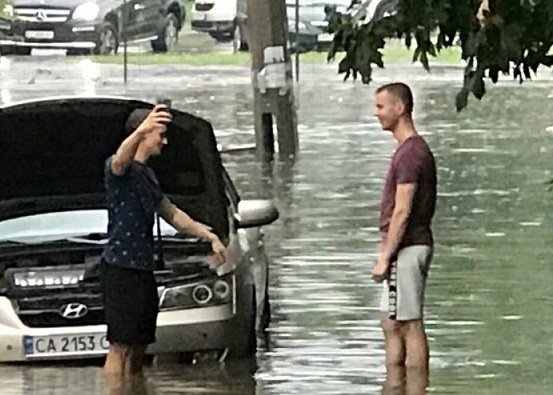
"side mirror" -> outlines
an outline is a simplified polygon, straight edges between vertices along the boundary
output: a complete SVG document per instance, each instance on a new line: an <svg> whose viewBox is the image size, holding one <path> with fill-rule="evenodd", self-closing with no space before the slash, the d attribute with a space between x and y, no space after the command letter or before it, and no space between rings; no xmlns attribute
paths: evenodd
<svg viewBox="0 0 553 395"><path fill-rule="evenodd" d="M275 221L279 216L278 210L271 200L241 200L238 205L238 213L235 217L235 223L237 228L246 228L257 227L267 225Z"/></svg>

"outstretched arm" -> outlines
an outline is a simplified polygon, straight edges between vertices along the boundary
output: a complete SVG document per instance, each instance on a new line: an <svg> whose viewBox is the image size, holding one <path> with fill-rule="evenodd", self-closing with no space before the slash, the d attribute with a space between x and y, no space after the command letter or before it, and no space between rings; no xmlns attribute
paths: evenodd
<svg viewBox="0 0 553 395"><path fill-rule="evenodd" d="M211 242L213 252L215 256L218 265L222 265L228 261L226 249L218 237L202 224L194 220L187 214L175 205L166 197L161 202L157 212L170 224L178 231L188 233L207 240Z"/></svg>

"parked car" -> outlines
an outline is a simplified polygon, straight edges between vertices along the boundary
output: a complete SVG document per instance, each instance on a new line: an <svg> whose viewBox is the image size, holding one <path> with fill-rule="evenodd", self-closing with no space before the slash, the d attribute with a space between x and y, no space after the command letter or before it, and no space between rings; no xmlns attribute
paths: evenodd
<svg viewBox="0 0 553 395"><path fill-rule="evenodd" d="M103 356L108 346L98 274L98 263L106 241L107 215L104 196L103 173L105 159L115 151L124 138L123 125L129 114L136 108L151 108L152 104L123 98L96 97L46 99L0 107L0 143L4 148L0 161L0 262L0 362L83 358ZM264 249L261 227L277 220L278 211L270 200L241 200L222 163L212 128L206 120L172 109L174 119L167 131L168 143L161 156L150 160L162 187L172 201L197 220L209 226L227 245L230 261L217 271L212 265L210 243L185 234L179 234L162 219L154 229L156 248L156 278L160 300L156 342L148 349L152 354L185 353L209 350L239 356L255 352L257 332L266 324L268 259Z"/></svg>
<svg viewBox="0 0 553 395"><path fill-rule="evenodd" d="M192 16L191 25L193 30L206 33L218 41L228 41L233 40L233 42L238 43L238 49L247 50L246 40L242 40L243 34L239 22L246 10L246 4L247 0L196 0L192 12Z"/></svg>
<svg viewBox="0 0 553 395"><path fill-rule="evenodd" d="M351 4L353 0L297 0L298 7L296 7L296 0L286 0L287 13L289 25L290 42L294 42L294 38L296 34L296 8L299 10L300 34L302 34L302 30L309 31L315 38L315 43L312 49L325 50L330 46L333 36L328 31L328 24L333 14L337 12L345 12ZM306 27L303 30L302 25Z"/></svg>
<svg viewBox="0 0 553 395"><path fill-rule="evenodd" d="M119 0L0 0L4 2L0 16L0 54L5 55L11 54L28 55L32 48L52 48L67 49L69 54L95 53L96 54L115 54L122 43L125 34L129 43L149 41L154 52L166 52L172 50L177 41L179 32L183 26L186 16L183 0L129 0L124 4Z"/></svg>
<svg viewBox="0 0 553 395"><path fill-rule="evenodd" d="M293 52L306 52L314 50L322 50L327 49L332 41L332 36L328 31L328 24L333 14L337 12L345 12L352 3L351 0L298 0L298 7L296 7L296 0L286 0L286 8L288 23L289 44L290 48ZM246 8L238 17L238 30L234 37L234 48L247 48L249 33L248 31L247 14ZM299 13L299 21L296 28L296 9ZM357 0L352 0L356 3Z"/></svg>

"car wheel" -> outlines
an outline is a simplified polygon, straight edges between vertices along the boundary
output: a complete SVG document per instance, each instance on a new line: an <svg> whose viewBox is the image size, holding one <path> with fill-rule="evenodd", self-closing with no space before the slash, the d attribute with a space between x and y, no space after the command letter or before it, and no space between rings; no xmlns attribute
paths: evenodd
<svg viewBox="0 0 553 395"><path fill-rule="evenodd" d="M178 20L174 14L169 14L166 18L163 31L162 31L157 39L151 42L152 50L157 53L161 53L170 52L174 50L178 41L178 35L179 31L178 24Z"/></svg>
<svg viewBox="0 0 553 395"><path fill-rule="evenodd" d="M236 359L247 357L255 354L257 347L256 320L255 293L254 287L252 285L251 293L246 297L251 298L252 309L249 313L243 312L235 317L235 322L233 326L233 331L229 334L232 341L229 351L229 358Z"/></svg>
<svg viewBox="0 0 553 395"><path fill-rule="evenodd" d="M118 49L119 44L116 30L114 26L110 23L106 21L102 27L99 34L97 38L96 46L93 51L95 55L107 55L116 54Z"/></svg>

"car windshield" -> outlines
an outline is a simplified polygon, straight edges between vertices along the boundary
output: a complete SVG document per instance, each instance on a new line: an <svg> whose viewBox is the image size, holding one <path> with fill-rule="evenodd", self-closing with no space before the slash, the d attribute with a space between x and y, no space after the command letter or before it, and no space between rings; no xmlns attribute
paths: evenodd
<svg viewBox="0 0 553 395"><path fill-rule="evenodd" d="M0 222L0 242L13 242L29 244L35 244L46 243L60 240L64 240L102 244L106 242L106 234L108 221L107 210L81 210L77 211L72 211L48 213L22 217L11 219ZM176 230L161 218L160 225L161 233L165 236L175 236ZM158 233L154 229L154 234Z"/></svg>

